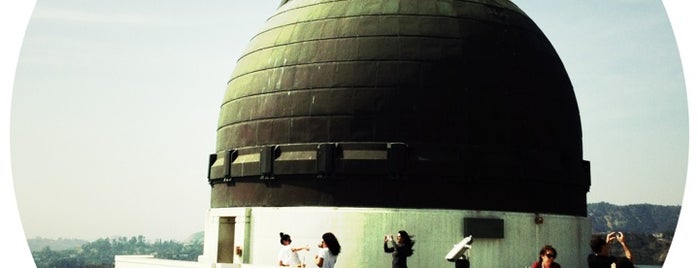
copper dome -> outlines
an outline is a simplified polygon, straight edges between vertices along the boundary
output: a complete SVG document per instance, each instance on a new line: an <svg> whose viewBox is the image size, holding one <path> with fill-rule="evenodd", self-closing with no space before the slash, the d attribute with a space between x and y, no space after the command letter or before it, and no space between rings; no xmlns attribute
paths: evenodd
<svg viewBox="0 0 699 268"><path fill-rule="evenodd" d="M589 189L589 163L582 159L582 139L580 119L574 91L566 71L554 48L534 22L510 1L423 0L345 1L313 0L285 1L252 39L239 60L226 89L219 118L216 153L210 156L209 181L212 186L212 207L254 206L339 206L445 208L555 213L586 216L586 194ZM536 195L535 191L548 191L548 196Z"/></svg>

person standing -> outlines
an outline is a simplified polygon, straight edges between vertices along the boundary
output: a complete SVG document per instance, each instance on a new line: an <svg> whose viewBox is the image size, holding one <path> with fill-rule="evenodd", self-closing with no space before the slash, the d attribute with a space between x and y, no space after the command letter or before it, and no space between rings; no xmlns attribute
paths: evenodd
<svg viewBox="0 0 699 268"><path fill-rule="evenodd" d="M319 249L318 254L314 258L315 263L318 267L323 268L333 268L336 262L341 249L339 242L333 233L328 232L322 235L322 239L319 245L318 244Z"/></svg>
<svg viewBox="0 0 699 268"><path fill-rule="evenodd" d="M550 245L546 245L542 247L539 253L539 260L532 264L531 268L561 268L560 264L554 261L557 256L557 252L554 247Z"/></svg>
<svg viewBox="0 0 699 268"><path fill-rule="evenodd" d="M590 245L593 252L588 257L588 268L610 268L614 263L614 266L625 266L626 264L633 263L632 254L626 243L623 233L619 232L611 232L604 237L602 236L597 236L590 241ZM625 257L615 257L609 255L610 247L614 241L618 241L624 252Z"/></svg>
<svg viewBox="0 0 699 268"><path fill-rule="evenodd" d="M393 258L392 263L392 268L407 268L407 258L412 255L414 251L413 248L414 242L409 234L404 230L398 232L395 241L392 235L388 235L384 236L384 252L391 253ZM392 245L392 247L388 247L389 241Z"/></svg>
<svg viewBox="0 0 699 268"><path fill-rule="evenodd" d="M298 255L298 251L305 250L310 250L310 247L308 246L296 248L291 246L292 241L290 235L280 232L280 243L283 245L279 252L277 258L279 266L298 267L305 267L305 264L301 262Z"/></svg>

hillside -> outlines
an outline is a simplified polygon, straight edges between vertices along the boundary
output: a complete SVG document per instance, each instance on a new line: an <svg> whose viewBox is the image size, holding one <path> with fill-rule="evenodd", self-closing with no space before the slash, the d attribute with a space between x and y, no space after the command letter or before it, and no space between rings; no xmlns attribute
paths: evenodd
<svg viewBox="0 0 699 268"><path fill-rule="evenodd" d="M606 233L612 231L622 231L626 236L627 244L632 252L635 264L662 265L669 251L681 210L681 206L667 206L644 204L640 204L620 206L603 202L588 204L588 217L592 225L592 235ZM624 255L619 246L613 246L611 253L617 256Z"/></svg>
<svg viewBox="0 0 699 268"><path fill-rule="evenodd" d="M623 206L615 205L605 202L588 204L588 217L591 221L593 233L607 232L612 230L633 233L644 233L648 234L669 232L670 231L674 233L679 217L681 206L667 206L644 204L627 205Z"/></svg>
<svg viewBox="0 0 699 268"><path fill-rule="evenodd" d="M62 238L56 239L50 239L38 237L27 240L31 252L42 250L46 248L55 251L59 251L75 249L79 248L84 244L88 243L88 241L77 239L66 239Z"/></svg>

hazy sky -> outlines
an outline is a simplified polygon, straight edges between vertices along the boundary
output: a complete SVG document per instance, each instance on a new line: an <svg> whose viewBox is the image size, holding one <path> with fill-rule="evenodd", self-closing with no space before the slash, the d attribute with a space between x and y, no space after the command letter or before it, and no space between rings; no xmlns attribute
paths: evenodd
<svg viewBox="0 0 699 268"><path fill-rule="evenodd" d="M203 230L210 189L206 179L209 154L214 153L218 114L226 84L238 58L249 40L275 11L280 1L243 1L225 0L205 1L130 0L110 1L38 0L21 48L12 97L10 120L10 151L16 198L26 237L97 239L103 237L144 235L149 239L184 239L192 233ZM687 168L688 140L687 102L681 63L670 23L661 1L590 0L586 1L550 1L518 0L514 2L540 26L558 52L571 78L580 108L583 129L584 159L591 161L592 185L588 198L589 202L605 201L620 205L642 203L677 205L682 203Z"/></svg>

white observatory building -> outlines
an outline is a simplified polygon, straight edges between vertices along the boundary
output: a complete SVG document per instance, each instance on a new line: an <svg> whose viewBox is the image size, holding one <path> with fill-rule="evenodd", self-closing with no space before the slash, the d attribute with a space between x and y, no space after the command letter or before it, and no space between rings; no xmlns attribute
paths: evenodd
<svg viewBox="0 0 699 268"><path fill-rule="evenodd" d="M444 258L456 243L470 235L473 239L468 258L472 268L527 267L537 260L541 246L551 244L559 253L556 259L563 267L585 267L591 228L587 218L586 199L590 184L589 162L582 158L582 133L578 106L570 79L555 49L535 23L512 2L505 0L283 0L242 54L228 82L220 109L215 150L209 157L208 183L211 187L210 209L206 215L205 246L198 262L182 262L118 255L116 268L157 267L276 267L280 231L291 235L294 245L315 247L324 232L334 232L342 247L335 268L391 267L391 256L383 252L383 235L405 230L415 238L415 254L407 259L409 268L447 268L456 265ZM302 259L312 268L315 248L302 253Z"/></svg>

